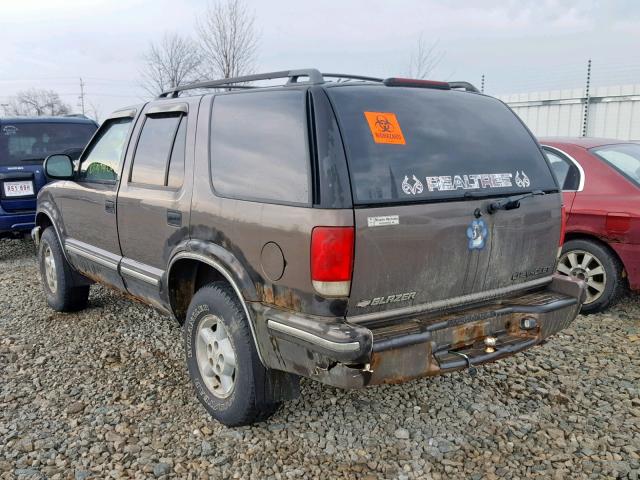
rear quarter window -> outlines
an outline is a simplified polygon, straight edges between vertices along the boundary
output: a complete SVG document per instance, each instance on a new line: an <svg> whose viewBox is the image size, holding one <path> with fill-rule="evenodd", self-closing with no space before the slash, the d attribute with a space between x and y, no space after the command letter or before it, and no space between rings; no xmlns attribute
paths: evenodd
<svg viewBox="0 0 640 480"><path fill-rule="evenodd" d="M327 89L337 114L345 144L355 202L360 204L393 203L412 201L433 201L463 197L466 192L478 192L488 195L521 193L532 190L557 191L558 187L550 169L536 142L519 120L504 104L490 97L462 92L414 88L371 86L344 86Z"/></svg>
<svg viewBox="0 0 640 480"><path fill-rule="evenodd" d="M310 204L310 163L307 137L306 92L299 90L280 91L254 92L219 95L214 98L211 125L210 147L212 183L216 193L226 197L271 203L296 204Z"/></svg>
<svg viewBox="0 0 640 480"><path fill-rule="evenodd" d="M624 176L638 186L640 186L640 145L631 143L629 144L615 144L591 149L590 151L598 157L617 170Z"/></svg>
<svg viewBox="0 0 640 480"><path fill-rule="evenodd" d="M167 186L167 178L171 163L176 162L184 162L183 158L178 158L174 154L175 148L184 155L184 133L182 133L180 141L176 138L183 121L186 128L186 119L183 115L167 114L147 116L138 141L133 161L131 176L131 182L159 186ZM180 185L169 185L173 187Z"/></svg>

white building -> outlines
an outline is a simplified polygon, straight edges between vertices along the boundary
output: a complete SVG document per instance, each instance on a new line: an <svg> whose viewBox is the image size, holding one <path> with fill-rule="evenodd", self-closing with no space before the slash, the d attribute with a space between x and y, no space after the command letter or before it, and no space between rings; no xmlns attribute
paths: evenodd
<svg viewBox="0 0 640 480"><path fill-rule="evenodd" d="M592 88L588 100L588 113L585 108L587 101L584 88L508 95L501 95L497 97L508 104L522 119L536 136L588 136L640 141L640 84L632 85L602 87Z"/></svg>

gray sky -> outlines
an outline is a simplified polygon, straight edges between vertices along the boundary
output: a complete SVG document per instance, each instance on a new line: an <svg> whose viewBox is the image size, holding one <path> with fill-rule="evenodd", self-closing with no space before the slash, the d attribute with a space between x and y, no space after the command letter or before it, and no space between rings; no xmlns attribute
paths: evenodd
<svg viewBox="0 0 640 480"><path fill-rule="evenodd" d="M492 95L584 86L587 58L593 58L593 82L599 85L640 83L640 3L636 0L513 0L459 0L452 2L429 0L352 0L309 2L281 0L248 1L249 8L255 12L260 37L259 70L266 71L293 68L316 67L322 70L385 76L406 74L410 53L421 33L427 42L437 41L444 57L432 77L436 79L470 81L479 86L482 73L486 75L486 91ZM150 42L159 39L166 30L192 35L196 16L206 10L206 0L2 0L0 22L0 103L18 90L34 87L50 88L59 92L65 101L75 106L79 92L78 77L84 77L88 100L96 105L102 116L119 107L140 101L146 96L139 86L141 56Z"/></svg>

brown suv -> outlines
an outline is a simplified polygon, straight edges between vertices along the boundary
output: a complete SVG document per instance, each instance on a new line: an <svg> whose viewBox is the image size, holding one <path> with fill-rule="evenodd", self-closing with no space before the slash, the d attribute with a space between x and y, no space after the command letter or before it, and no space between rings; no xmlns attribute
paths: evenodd
<svg viewBox="0 0 640 480"><path fill-rule="evenodd" d="M346 388L396 382L468 368L522 351L567 326L576 317L584 297L583 283L553 275L564 226L560 192L546 159L532 135L504 103L479 93L470 84L375 78L298 70L207 82L176 88L143 105L116 112L103 123L75 166L67 156L53 155L44 162L48 177L59 180L43 188L38 197L36 239L44 289L49 305L60 312L85 308L91 282L109 285L172 315L183 324L187 364L198 396L211 415L228 426L246 424L268 417L283 400L297 396L299 375ZM286 78L286 85L251 88L250 82ZM199 96L181 97L180 92L197 89Z"/></svg>

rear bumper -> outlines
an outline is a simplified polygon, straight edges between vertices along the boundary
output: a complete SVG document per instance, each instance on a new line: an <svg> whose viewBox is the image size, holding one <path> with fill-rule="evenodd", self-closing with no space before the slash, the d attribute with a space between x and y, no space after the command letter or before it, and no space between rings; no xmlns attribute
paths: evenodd
<svg viewBox="0 0 640 480"><path fill-rule="evenodd" d="M35 225L35 212L30 212L10 213L0 210L0 233L7 232L25 232L31 230Z"/></svg>
<svg viewBox="0 0 640 480"><path fill-rule="evenodd" d="M257 313L259 318L264 321L274 356L267 360L271 367L310 377L328 384L344 388L358 388L374 384L399 383L416 378L441 374L497 360L514 354L542 342L551 335L567 327L576 318L584 299L584 284L566 277L554 276L553 280L543 289L495 300L488 304L462 309L452 313L412 317L386 324L378 322L374 325L355 325L343 321L293 315L289 312L266 308ZM484 342L487 337L496 338L496 350L487 349Z"/></svg>

